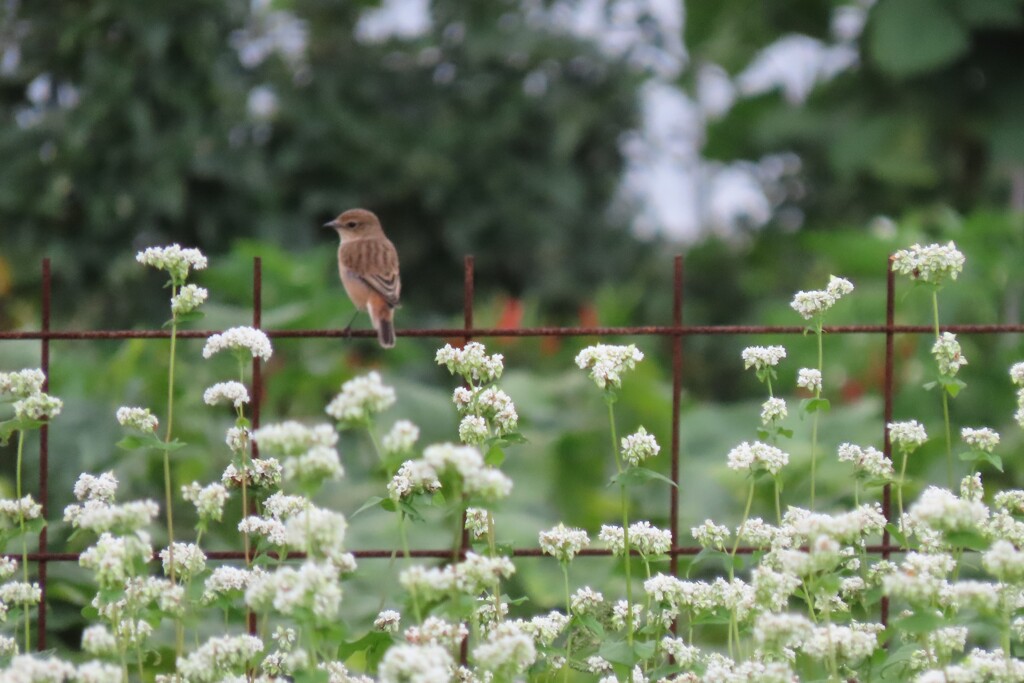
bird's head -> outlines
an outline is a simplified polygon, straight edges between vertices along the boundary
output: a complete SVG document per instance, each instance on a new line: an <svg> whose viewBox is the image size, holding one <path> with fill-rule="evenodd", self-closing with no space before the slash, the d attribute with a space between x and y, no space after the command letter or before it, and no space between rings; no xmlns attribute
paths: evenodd
<svg viewBox="0 0 1024 683"><path fill-rule="evenodd" d="M342 213L332 221L325 223L323 227L336 230L341 237L357 237L381 232L381 226L378 218L373 212L362 209L351 209Z"/></svg>

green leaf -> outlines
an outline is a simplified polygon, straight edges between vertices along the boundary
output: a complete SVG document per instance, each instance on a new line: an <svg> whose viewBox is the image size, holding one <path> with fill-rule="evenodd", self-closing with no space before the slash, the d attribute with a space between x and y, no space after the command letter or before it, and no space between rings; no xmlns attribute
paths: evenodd
<svg viewBox="0 0 1024 683"><path fill-rule="evenodd" d="M881 0L871 11L871 21L866 43L868 54L881 69L896 78L905 78L931 72L954 62L966 53L970 47L969 33L950 10L949 3L939 0Z"/></svg>
<svg viewBox="0 0 1024 683"><path fill-rule="evenodd" d="M899 545L904 548L908 547L906 536L892 523L888 523L885 527L889 532L892 539Z"/></svg>
<svg viewBox="0 0 1024 683"><path fill-rule="evenodd" d="M959 379L943 377L939 380L943 388L950 397L954 398L968 385Z"/></svg>
<svg viewBox="0 0 1024 683"><path fill-rule="evenodd" d="M630 467L622 472L612 477L609 483L609 486L617 483L623 486L628 487L640 485L652 480L662 481L672 486L677 486L671 479L653 470L642 467Z"/></svg>
<svg viewBox="0 0 1024 683"><path fill-rule="evenodd" d="M393 501L379 496L372 496L355 511L351 515L352 518L358 515L362 512L368 509L379 505L384 508L382 504L386 499L392 503L392 511L394 510Z"/></svg>
<svg viewBox="0 0 1024 683"><path fill-rule="evenodd" d="M153 447L153 443L158 441L151 435L136 435L132 434L126 436L116 443L117 447L126 450L134 450L142 448L148 448Z"/></svg>
<svg viewBox="0 0 1024 683"><path fill-rule="evenodd" d="M807 399L805 407L806 413L827 412L830 410L830 404L829 400L822 398Z"/></svg>
<svg viewBox="0 0 1024 683"><path fill-rule="evenodd" d="M605 641L599 649L598 654L604 659L613 664L618 664L630 667L635 663L635 654L633 650L626 641Z"/></svg>
<svg viewBox="0 0 1024 683"><path fill-rule="evenodd" d="M503 450L499 445L495 444L490 447L487 452L484 459L485 463L493 467L499 467L505 461L505 455Z"/></svg>
<svg viewBox="0 0 1024 683"><path fill-rule="evenodd" d="M949 532L945 535L947 541L954 546L979 551L983 551L988 549L990 545L989 541L984 537L976 532L968 531L955 531Z"/></svg>

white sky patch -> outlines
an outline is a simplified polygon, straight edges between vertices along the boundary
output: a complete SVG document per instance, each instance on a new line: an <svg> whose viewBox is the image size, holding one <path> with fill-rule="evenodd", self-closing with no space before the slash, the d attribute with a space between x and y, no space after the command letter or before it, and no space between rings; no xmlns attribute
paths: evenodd
<svg viewBox="0 0 1024 683"><path fill-rule="evenodd" d="M359 41L367 43L379 43L393 38L410 39L420 37L430 30L432 23L429 6L429 0L384 0L380 7L364 11L355 27L355 36Z"/></svg>

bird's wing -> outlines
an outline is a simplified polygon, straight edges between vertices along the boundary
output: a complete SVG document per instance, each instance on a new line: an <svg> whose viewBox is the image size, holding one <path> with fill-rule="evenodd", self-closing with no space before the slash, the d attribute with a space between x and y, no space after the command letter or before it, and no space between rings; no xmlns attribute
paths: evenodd
<svg viewBox="0 0 1024 683"><path fill-rule="evenodd" d="M342 267L351 275L359 279L385 299L390 307L398 306L401 287L397 252L393 244L385 238L356 240L342 244L339 255Z"/></svg>

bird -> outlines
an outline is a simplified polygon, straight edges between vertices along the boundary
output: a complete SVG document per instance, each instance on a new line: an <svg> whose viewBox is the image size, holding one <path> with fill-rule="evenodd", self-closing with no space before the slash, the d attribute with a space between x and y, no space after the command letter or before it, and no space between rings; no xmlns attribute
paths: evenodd
<svg viewBox="0 0 1024 683"><path fill-rule="evenodd" d="M392 348L395 343L393 311L399 304L401 285L399 273L399 261L396 247L385 235L379 219L373 212L358 208L344 211L335 219L326 223L322 227L334 229L339 234L338 265L340 278L346 292L357 310L345 331L349 330L358 312L366 310L377 333L379 344L384 348Z"/></svg>

